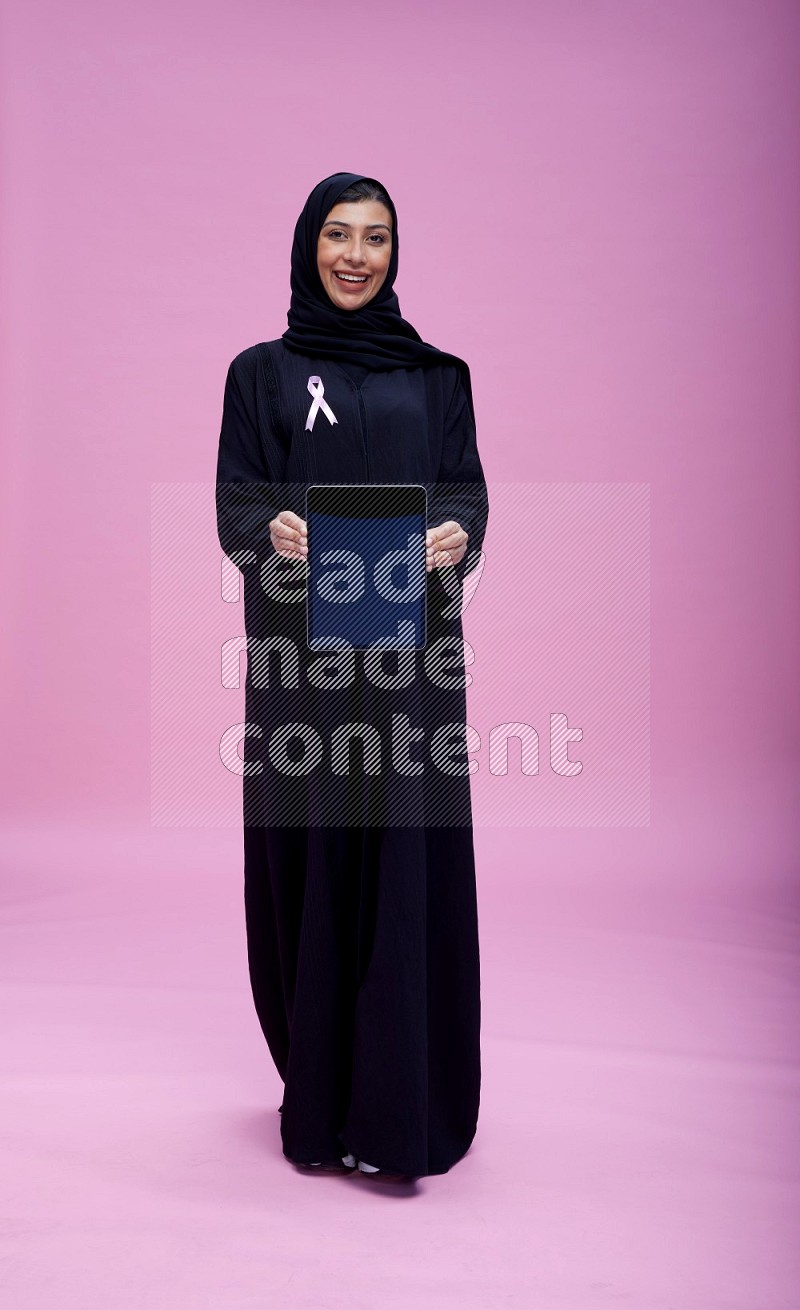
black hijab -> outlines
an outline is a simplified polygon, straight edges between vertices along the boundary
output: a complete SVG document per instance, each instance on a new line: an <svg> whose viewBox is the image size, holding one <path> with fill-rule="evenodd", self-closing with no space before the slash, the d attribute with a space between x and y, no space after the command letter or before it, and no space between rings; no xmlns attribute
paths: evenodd
<svg viewBox="0 0 800 1310"><path fill-rule="evenodd" d="M301 354L352 362L377 371L454 363L458 368L474 419L474 408L469 367L464 360L423 341L416 329L401 314L398 298L393 287L398 268L399 246L397 216L393 201L388 197L393 223L391 256L386 278L376 295L362 309L346 310L334 304L322 284L317 267L317 243L322 226L341 193L357 181L377 179L340 171L324 179L311 192L296 223L291 254L291 300L287 318L289 326L282 338L288 348Z"/></svg>

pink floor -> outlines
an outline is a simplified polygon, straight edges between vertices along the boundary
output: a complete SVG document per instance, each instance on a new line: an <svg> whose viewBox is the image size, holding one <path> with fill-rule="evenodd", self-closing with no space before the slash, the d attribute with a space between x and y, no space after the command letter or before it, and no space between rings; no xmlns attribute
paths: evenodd
<svg viewBox="0 0 800 1310"><path fill-rule="evenodd" d="M2 969L6 1027L2 1114L6 1196L3 1211L5 1304L17 1310L155 1309L240 1310L259 1307L600 1307L622 1303L643 1310L789 1310L797 1305L797 1065L798 911L784 877L787 797L694 810L679 828L478 830L483 974L483 1090L478 1134L469 1153L450 1173L405 1186L299 1174L281 1156L278 1112L282 1091L252 1010L245 963L239 832L232 829L7 831Z"/></svg>

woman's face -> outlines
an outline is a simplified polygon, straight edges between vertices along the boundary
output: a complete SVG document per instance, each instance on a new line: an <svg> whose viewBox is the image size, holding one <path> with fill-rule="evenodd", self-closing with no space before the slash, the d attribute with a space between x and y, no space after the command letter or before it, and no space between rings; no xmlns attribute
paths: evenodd
<svg viewBox="0 0 800 1310"><path fill-rule="evenodd" d="M318 239L317 264L323 286L333 303L344 309L360 309L374 297L385 280L390 262L392 245L392 220L390 211L382 202L370 200L337 204L331 209L323 225Z"/></svg>

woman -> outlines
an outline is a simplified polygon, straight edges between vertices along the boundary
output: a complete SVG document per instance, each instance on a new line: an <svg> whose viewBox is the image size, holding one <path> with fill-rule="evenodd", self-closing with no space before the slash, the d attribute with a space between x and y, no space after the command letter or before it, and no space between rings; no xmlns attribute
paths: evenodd
<svg viewBox="0 0 800 1310"><path fill-rule="evenodd" d="M284 1088L281 1128L284 1155L297 1165L413 1177L444 1173L468 1150L476 1130L480 1091L480 980L476 891L465 723L465 667L460 613L464 575L478 562L488 514L486 487L477 447L469 370L464 361L425 343L401 313L393 286L399 265L396 207L381 183L361 175L337 172L313 189L296 224L291 259L291 304L283 337L245 349L231 363L226 380L217 472L217 522L222 549L243 571L248 654L244 751L244 879L248 961L256 1011ZM307 527L304 493L313 484L405 484L426 487L426 648L389 654L380 676L365 650L311 651L306 632ZM376 724L386 751L378 774L354 748L346 771L328 750L338 724Z"/></svg>

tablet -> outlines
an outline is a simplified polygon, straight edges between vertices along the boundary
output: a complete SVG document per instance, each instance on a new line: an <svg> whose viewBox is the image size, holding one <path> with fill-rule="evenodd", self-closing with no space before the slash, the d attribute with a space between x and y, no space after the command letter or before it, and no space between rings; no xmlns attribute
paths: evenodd
<svg viewBox="0 0 800 1310"><path fill-rule="evenodd" d="M310 649L330 649L342 640L355 649L369 649L376 646L424 648L426 640L426 564L427 496L425 487L417 485L312 485L305 496L308 549L307 640Z"/></svg>

